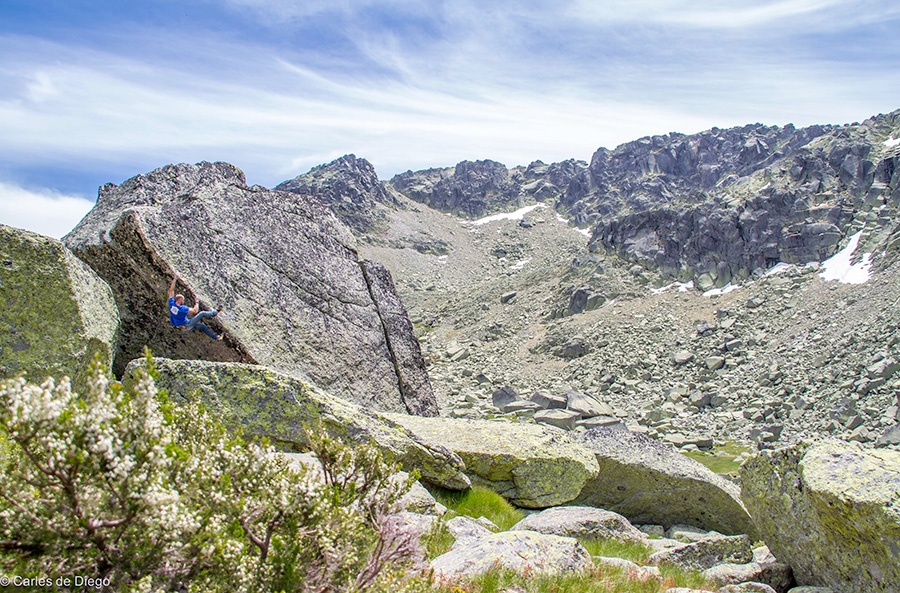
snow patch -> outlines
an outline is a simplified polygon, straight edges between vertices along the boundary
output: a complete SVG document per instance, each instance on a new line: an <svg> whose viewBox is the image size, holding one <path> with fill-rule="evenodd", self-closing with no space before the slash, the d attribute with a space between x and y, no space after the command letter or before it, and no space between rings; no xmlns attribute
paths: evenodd
<svg viewBox="0 0 900 593"><path fill-rule="evenodd" d="M547 204L539 203L534 205L523 207L513 212L505 213L500 213L488 216L471 222L471 224L478 226L493 222L504 220L522 220L525 215L536 209L548 207L545 205Z"/></svg>
<svg viewBox="0 0 900 593"><path fill-rule="evenodd" d="M894 139L892 135L888 140L884 141L884 146L889 147L893 147L899 145L900 145L900 138L896 139Z"/></svg>
<svg viewBox="0 0 900 593"><path fill-rule="evenodd" d="M592 237L592 232L588 229L583 229L576 227L575 226L574 230L588 238Z"/></svg>
<svg viewBox="0 0 900 593"><path fill-rule="evenodd" d="M701 294L703 295L701 296L708 297L727 294L733 291L741 288L741 286L728 283L725 287L721 288L717 288L711 289Z"/></svg>
<svg viewBox="0 0 900 593"><path fill-rule="evenodd" d="M841 283L854 284L861 284L867 282L871 277L872 253L864 253L860 262L856 264L851 264L851 260L858 246L863 231L861 230L851 237L847 246L830 258L821 263L823 271L819 274L824 280L836 280Z"/></svg>
<svg viewBox="0 0 900 593"><path fill-rule="evenodd" d="M524 259L509 267L508 269L511 270L520 270L532 260L530 259Z"/></svg>
<svg viewBox="0 0 900 593"><path fill-rule="evenodd" d="M766 277L783 273L795 268L794 264L783 263L785 262L780 262L774 266L767 271L764 275Z"/></svg>
<svg viewBox="0 0 900 593"><path fill-rule="evenodd" d="M693 281L689 281L685 283L676 282L656 289L651 289L651 293L655 295L662 294L670 290L675 289L679 292L687 292L694 287Z"/></svg>

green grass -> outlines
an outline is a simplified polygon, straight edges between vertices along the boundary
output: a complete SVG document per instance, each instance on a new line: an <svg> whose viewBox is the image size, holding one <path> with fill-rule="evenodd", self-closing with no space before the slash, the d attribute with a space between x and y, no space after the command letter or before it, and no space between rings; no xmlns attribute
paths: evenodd
<svg viewBox="0 0 900 593"><path fill-rule="evenodd" d="M741 462L734 459L742 453L753 451L749 445L738 443L734 441L728 441L720 445L716 445L711 451L689 452L682 454L699 462L715 473L720 474L737 474L740 466ZM723 453L726 455L715 455L718 453Z"/></svg>
<svg viewBox="0 0 900 593"><path fill-rule="evenodd" d="M490 489L478 486L474 486L468 490L459 492L436 488L432 488L432 493L439 502L455 513L475 518L483 516L489 519L501 529L505 531L524 518L524 513L512 505L501 496Z"/></svg>
<svg viewBox="0 0 900 593"><path fill-rule="evenodd" d="M644 564L652 553L652 549L648 546L642 543L636 542L624 542L613 539L599 538L579 538L579 540L591 556L598 556L622 558L640 564Z"/></svg>
<svg viewBox="0 0 900 593"><path fill-rule="evenodd" d="M495 568L483 575L461 579L453 583L422 589L436 593L500 593L514 587L528 593L664 593L668 588L679 587L700 588L708 590L715 590L716 586L702 577L701 573L680 571L671 567L660 567L664 578L643 580L631 578L626 571L615 567L600 566L582 573L557 575L519 574L512 571Z"/></svg>
<svg viewBox="0 0 900 593"><path fill-rule="evenodd" d="M437 521L432 529L421 539L425 547L426 557L429 561L449 551L456 540L446 527L443 521Z"/></svg>

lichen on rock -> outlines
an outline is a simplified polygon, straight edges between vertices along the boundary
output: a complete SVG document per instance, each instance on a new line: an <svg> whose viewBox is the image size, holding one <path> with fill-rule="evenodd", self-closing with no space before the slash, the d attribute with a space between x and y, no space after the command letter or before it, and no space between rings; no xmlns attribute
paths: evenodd
<svg viewBox="0 0 900 593"><path fill-rule="evenodd" d="M566 503L578 496L587 481L597 475L597 465L591 453L579 445L565 432L551 427L495 421L420 417L389 414L389 418L405 428L422 440L435 446L444 446L460 456L465 464L467 474L474 483L483 485L499 493L518 506L528 508L545 508Z"/></svg>
<svg viewBox="0 0 900 593"><path fill-rule="evenodd" d="M119 315L110 287L58 240L6 226L0 225L0 323L0 376L8 377L24 372L32 381L41 382L48 376L69 376L81 387L89 365L97 354L106 365L111 364L119 326Z"/></svg>
<svg viewBox="0 0 900 593"><path fill-rule="evenodd" d="M323 389L379 410L437 415L437 408L421 355L416 359L411 324L398 323L398 317L406 314L398 302L375 302L376 298L395 296L388 272L378 275L380 290L370 290L353 234L323 204L307 196L247 186L243 172L228 163L205 163L172 165L132 178L118 186L110 184L101 188L97 205L65 239L66 244L113 286L123 321L123 338L115 356L114 369L119 375L130 360L140 357L145 346L164 357L264 364L285 373L309 378ZM171 327L165 307L168 284L176 273L181 276L176 292L194 293L205 310L224 304L226 313L209 322L226 337L222 343ZM392 317L381 319L381 309Z"/></svg>
<svg viewBox="0 0 900 593"><path fill-rule="evenodd" d="M737 487L699 463L680 454L670 445L664 444L637 433L607 428L594 428L581 435L580 443L595 454L599 469L597 476L588 483L575 502L581 504L603 508L623 515L634 523L660 524L667 527L676 524L687 524L718 531L725 534L748 534L754 538L756 531L742 502Z"/></svg>
<svg viewBox="0 0 900 593"><path fill-rule="evenodd" d="M894 592L900 579L900 453L884 450L864 450L858 446L834 440L818 443L806 442L774 451L764 451L747 461L741 468L744 499L760 533L777 559L791 565L798 583L805 585L827 585L835 590L850 593Z"/></svg>
<svg viewBox="0 0 900 593"><path fill-rule="evenodd" d="M464 464L458 456L440 445L426 442L378 412L364 409L352 402L335 397L317 387L309 380L286 375L258 365L183 360L155 359L158 375L157 386L166 389L176 402L200 401L219 416L227 427L240 430L247 436L268 439L281 448L290 451L304 451L307 445L306 430L321 424L333 437L352 442L372 442L399 462L407 471L418 470L423 480L450 489L458 490L467 488L470 484L464 473ZM126 381L144 361L139 358L128 365L125 375Z"/></svg>

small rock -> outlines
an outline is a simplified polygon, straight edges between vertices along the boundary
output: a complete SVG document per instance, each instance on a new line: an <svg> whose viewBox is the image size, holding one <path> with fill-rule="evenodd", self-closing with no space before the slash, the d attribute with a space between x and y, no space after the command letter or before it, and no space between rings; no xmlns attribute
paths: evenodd
<svg viewBox="0 0 900 593"><path fill-rule="evenodd" d="M564 409L566 406L566 400L565 396L560 396L545 394L536 390L532 395L530 399L544 409Z"/></svg>
<svg viewBox="0 0 900 593"><path fill-rule="evenodd" d="M683 350L675 353L673 357L674 363L677 365L683 365L690 362L694 359L694 353L687 351Z"/></svg>
<svg viewBox="0 0 900 593"><path fill-rule="evenodd" d="M501 409L506 405L521 399L515 390L509 386L505 386L492 393L492 403L496 408Z"/></svg>
<svg viewBox="0 0 900 593"><path fill-rule="evenodd" d="M709 370L717 370L722 368L725 364L725 358L720 356L713 356L705 358L705 364Z"/></svg>
<svg viewBox="0 0 900 593"><path fill-rule="evenodd" d="M672 563L687 569L695 569L704 570L723 563L746 563L753 559L750 539L747 535L726 536L718 534L713 534L699 541L690 543L671 549L655 553L648 558L648 564Z"/></svg>
<svg viewBox="0 0 900 593"><path fill-rule="evenodd" d="M581 414L573 410L555 409L537 411L534 415L535 422L552 426L566 430L572 430L576 427L576 422L582 418Z"/></svg>
<svg viewBox="0 0 900 593"><path fill-rule="evenodd" d="M573 390L569 390L565 394L567 402L566 409L579 413L583 418L589 418L599 416L615 416L615 411L609 406L588 395L577 392Z"/></svg>
<svg viewBox="0 0 900 593"><path fill-rule="evenodd" d="M881 437L877 440L875 446L878 447L885 447L889 445L900 445L900 425L896 425L886 428Z"/></svg>
<svg viewBox="0 0 900 593"><path fill-rule="evenodd" d="M511 291L501 295L500 300L501 304L505 304L509 302L518 295L516 291Z"/></svg>
<svg viewBox="0 0 900 593"><path fill-rule="evenodd" d="M777 591L768 585L763 583L749 582L733 585L728 585L720 589L720 593L778 593Z"/></svg>
<svg viewBox="0 0 900 593"><path fill-rule="evenodd" d="M665 537L665 528L661 525L649 524L636 526L639 530L649 536L658 537L660 538Z"/></svg>

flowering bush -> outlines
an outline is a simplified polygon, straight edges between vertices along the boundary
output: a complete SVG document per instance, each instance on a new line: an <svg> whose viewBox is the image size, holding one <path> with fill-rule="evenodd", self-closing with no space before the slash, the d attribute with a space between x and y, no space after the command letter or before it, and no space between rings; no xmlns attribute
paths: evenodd
<svg viewBox="0 0 900 593"><path fill-rule="evenodd" d="M283 456L264 443L251 443L229 433L197 405L177 407L155 388L152 360L147 354L147 368L126 385L109 380L98 362L93 368L85 396L72 392L68 378L35 385L18 378L0 383L0 566L6 573L35 578L77 574L106 581L113 591L327 591L362 590L378 585L379 580L396 582L401 568L418 557L414 539L391 527L390 512L411 483L391 479L397 468L386 463L374 446L345 446L310 430L309 437L322 471L290 470Z"/></svg>

